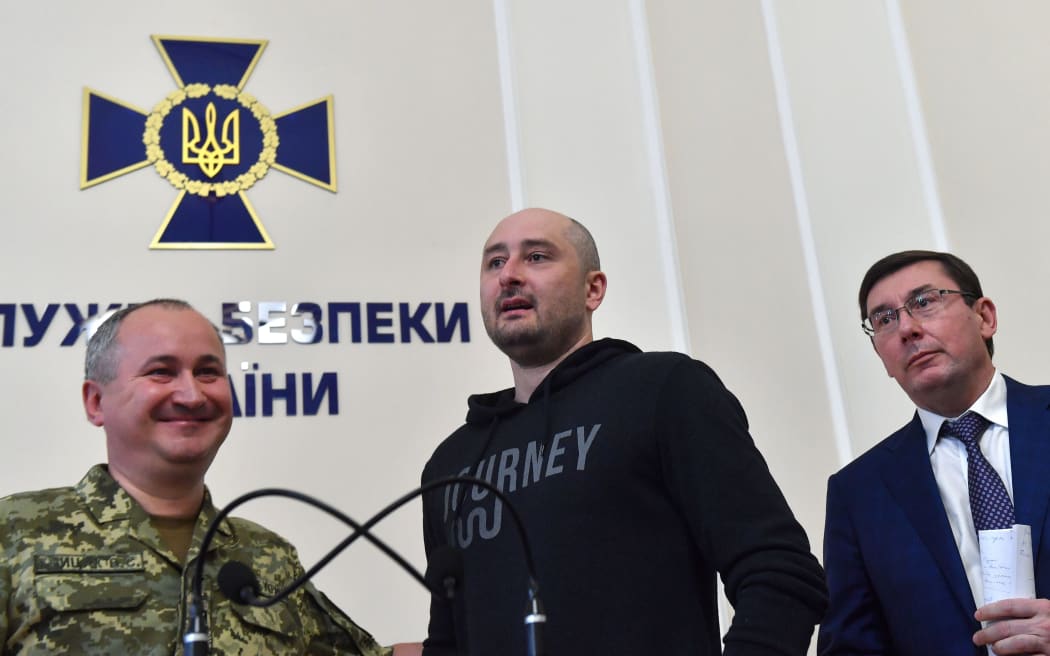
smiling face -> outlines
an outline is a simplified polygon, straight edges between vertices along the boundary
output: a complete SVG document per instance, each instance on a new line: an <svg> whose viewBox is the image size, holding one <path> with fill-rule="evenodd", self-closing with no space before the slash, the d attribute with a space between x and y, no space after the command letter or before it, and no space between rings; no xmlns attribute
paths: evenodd
<svg viewBox="0 0 1050 656"><path fill-rule="evenodd" d="M944 308L935 315L919 321L901 309L896 330L874 335L873 345L889 375L893 377L916 405L944 416L953 417L966 410L985 391L995 369L984 341L994 335L997 326L996 309L990 298L982 297L969 306L961 295L946 296ZM902 306L919 292L930 289L957 289L957 285L937 261L928 260L914 263L884 277L873 286L867 297L866 309L868 314L880 309L894 309Z"/></svg>
<svg viewBox="0 0 1050 656"><path fill-rule="evenodd" d="M150 480L191 477L201 480L230 429L232 421L232 396L226 373L224 349L212 325L195 310L154 305L137 309L125 317L116 336L116 365L113 379L102 382L87 379L83 386L84 405L89 421L105 429L110 468L132 479Z"/></svg>
<svg viewBox="0 0 1050 656"><path fill-rule="evenodd" d="M599 271L585 271L571 237L576 226L565 216L543 209L528 209L509 216L497 225L484 247L481 272L481 308L486 331L496 346L520 366L531 367L546 365L557 360L591 338L591 314L601 302L605 289L605 276Z"/></svg>

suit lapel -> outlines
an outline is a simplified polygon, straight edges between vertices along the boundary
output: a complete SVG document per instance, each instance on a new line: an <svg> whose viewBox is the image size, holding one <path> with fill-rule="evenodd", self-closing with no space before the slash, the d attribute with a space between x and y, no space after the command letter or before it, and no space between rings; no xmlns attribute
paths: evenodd
<svg viewBox="0 0 1050 656"><path fill-rule="evenodd" d="M1023 385L1007 377L1007 404L1009 420L1009 434L1015 511L1018 523L1030 525L1032 529L1033 553L1038 554L1049 501L1047 481L1050 475L1050 388Z"/></svg>
<svg viewBox="0 0 1050 656"><path fill-rule="evenodd" d="M911 423L899 432L886 445L889 451L882 467L881 475L890 492L908 518L922 542L933 556L950 588L964 612L972 615L976 608L972 594L932 470L924 430L916 414Z"/></svg>

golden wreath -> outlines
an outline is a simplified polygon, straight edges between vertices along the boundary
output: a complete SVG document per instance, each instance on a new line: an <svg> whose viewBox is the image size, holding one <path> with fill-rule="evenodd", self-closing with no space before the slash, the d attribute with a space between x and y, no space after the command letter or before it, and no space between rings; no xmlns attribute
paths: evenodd
<svg viewBox="0 0 1050 656"><path fill-rule="evenodd" d="M267 108L249 93L239 91L234 85L217 85L213 88L204 83L193 83L169 93L167 97L156 105L147 117L145 130L143 136L148 161L152 163L158 173L176 188L205 198L214 192L217 198L247 190L264 177L274 163L279 142L276 125ZM166 116L188 98L201 98L213 91L219 97L231 100L235 99L258 120L263 137L263 148L257 161L250 169L233 180L215 183L193 180L176 169L166 158L160 143L159 132Z"/></svg>

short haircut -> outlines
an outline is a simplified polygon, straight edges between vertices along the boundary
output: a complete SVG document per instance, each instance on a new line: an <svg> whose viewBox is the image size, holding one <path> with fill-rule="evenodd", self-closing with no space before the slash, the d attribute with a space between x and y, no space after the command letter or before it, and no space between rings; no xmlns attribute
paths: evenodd
<svg viewBox="0 0 1050 656"><path fill-rule="evenodd" d="M984 296L978 276L970 266L960 258L950 253L924 250L909 250L895 253L882 258L869 268L862 281L859 292L858 299L862 321L868 318L867 298L872 288L884 278L912 264L925 261L934 261L939 262L944 272L956 284L960 291L974 294L974 297L964 296L965 301L971 308L977 299ZM990 357L994 354L994 340L990 337L984 341Z"/></svg>
<svg viewBox="0 0 1050 656"><path fill-rule="evenodd" d="M570 217L565 217L570 221L566 231L566 236L576 251L585 273L601 270L600 260L596 244L589 230L578 221Z"/></svg>
<svg viewBox="0 0 1050 656"><path fill-rule="evenodd" d="M145 307L158 306L168 309L196 311L188 302L179 299L157 298L138 304L132 304L115 312L102 323L88 341L85 359L85 379L104 384L110 382L116 377L119 358L117 337L121 324L130 314ZM218 339L222 345L221 333Z"/></svg>

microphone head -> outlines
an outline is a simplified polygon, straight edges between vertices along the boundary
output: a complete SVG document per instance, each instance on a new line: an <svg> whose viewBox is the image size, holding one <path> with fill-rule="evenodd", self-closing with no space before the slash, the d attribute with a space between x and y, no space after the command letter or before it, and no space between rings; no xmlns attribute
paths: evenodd
<svg viewBox="0 0 1050 656"><path fill-rule="evenodd" d="M257 577L247 565L238 561L230 561L223 565L218 573L217 580L219 589L227 598L236 603L249 604L253 601L258 600L260 592L260 587Z"/></svg>
<svg viewBox="0 0 1050 656"><path fill-rule="evenodd" d="M463 559L461 551L453 547L446 545L433 550L428 558L428 564L424 579L432 593L440 598L453 599L463 577Z"/></svg>

